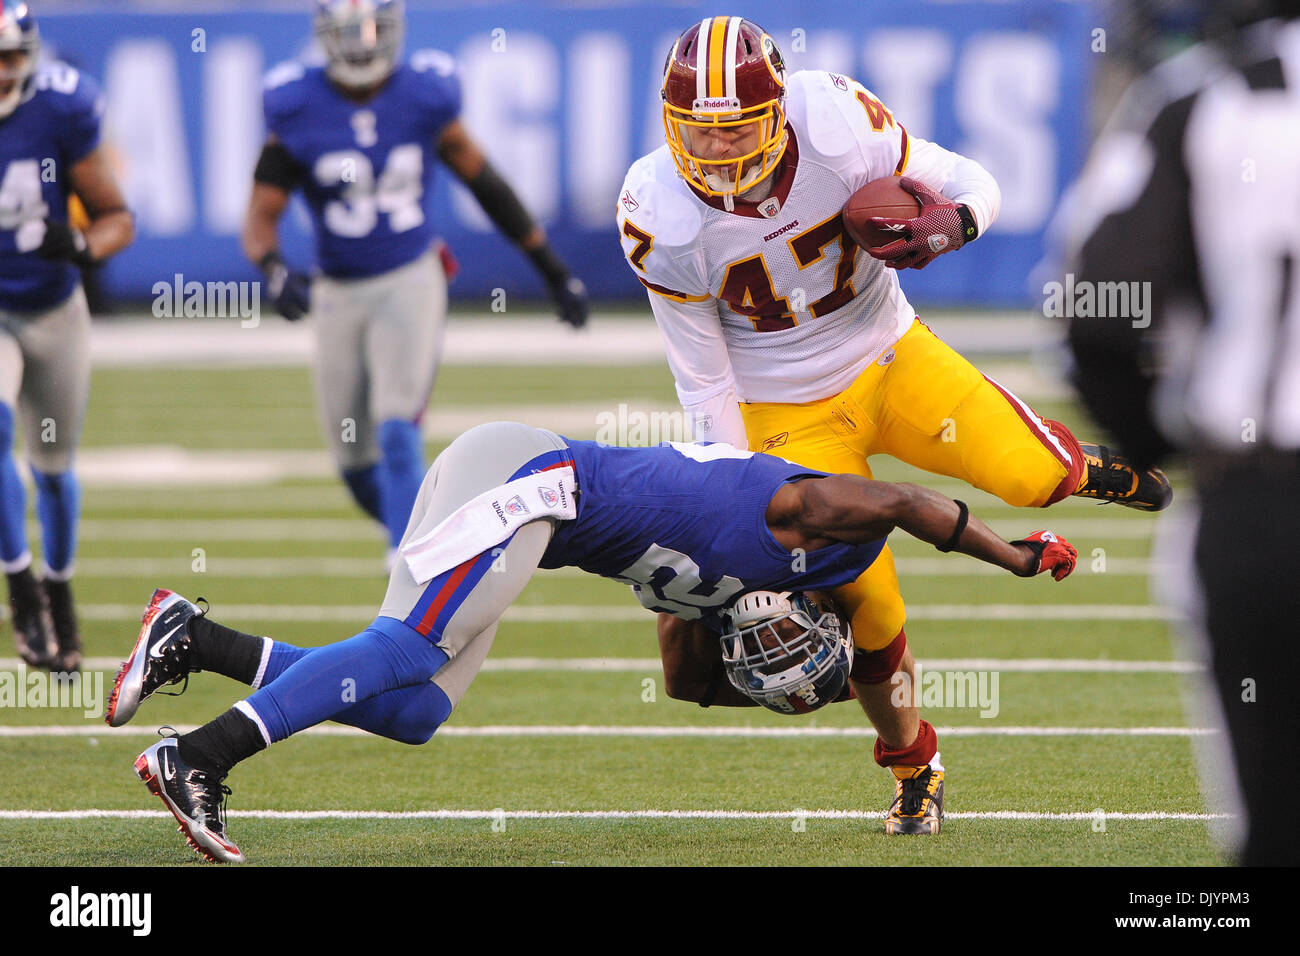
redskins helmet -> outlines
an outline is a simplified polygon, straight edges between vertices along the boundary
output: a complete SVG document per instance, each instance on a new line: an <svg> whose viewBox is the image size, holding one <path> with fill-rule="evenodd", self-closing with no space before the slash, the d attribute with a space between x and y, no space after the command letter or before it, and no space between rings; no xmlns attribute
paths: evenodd
<svg viewBox="0 0 1300 956"><path fill-rule="evenodd" d="M318 0L314 29L327 57L327 76L345 88L367 88L382 82L397 68L405 33L405 20L402 0Z"/></svg>
<svg viewBox="0 0 1300 956"><path fill-rule="evenodd" d="M26 3L12 0L0 0L0 52L19 51L22 55L16 67L0 66L0 119L6 118L16 110L28 90L29 81L35 70L40 48L40 38L36 23Z"/></svg>
<svg viewBox="0 0 1300 956"><path fill-rule="evenodd" d="M753 22L734 16L706 18L680 35L667 58L661 92L666 140L680 174L705 195L725 197L729 209L733 198L764 179L777 168L787 145L784 103L786 73L783 59L772 38Z"/></svg>
<svg viewBox="0 0 1300 956"><path fill-rule="evenodd" d="M725 629L721 637L723 666L732 685L756 702L779 713L794 714L811 712L836 699L845 687L852 666L853 644L849 627L829 599L803 592L754 591L741 596L723 614Z"/></svg>

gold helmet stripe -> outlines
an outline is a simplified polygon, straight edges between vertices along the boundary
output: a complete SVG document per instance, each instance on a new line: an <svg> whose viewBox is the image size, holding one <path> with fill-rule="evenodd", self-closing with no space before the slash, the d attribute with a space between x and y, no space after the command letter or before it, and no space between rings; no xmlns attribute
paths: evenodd
<svg viewBox="0 0 1300 956"><path fill-rule="evenodd" d="M719 98L726 95L724 84L724 65L728 52L726 42L728 24L734 18L728 17L712 18L708 47L708 98Z"/></svg>

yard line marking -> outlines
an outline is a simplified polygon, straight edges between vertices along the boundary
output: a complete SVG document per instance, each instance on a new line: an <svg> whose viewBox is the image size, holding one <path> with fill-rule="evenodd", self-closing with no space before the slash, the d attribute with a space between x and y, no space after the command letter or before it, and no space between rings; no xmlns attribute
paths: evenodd
<svg viewBox="0 0 1300 956"><path fill-rule="evenodd" d="M979 658L927 659L918 660L926 670L977 670L1034 673L1161 673L1178 674L1203 672L1204 665L1194 661L1030 658ZM485 671L516 672L550 671L571 672L636 672L661 669L661 658L605 657L593 658L501 657L488 659L481 669ZM106 657L91 657L83 660L83 671L116 671L122 663L122 658ZM0 672L19 670L23 665L18 657L0 658Z"/></svg>
<svg viewBox="0 0 1300 956"><path fill-rule="evenodd" d="M234 810L225 812L230 819L316 820L494 820L498 819L541 820L581 819L586 820L677 819L732 820L809 819L834 820L878 820L884 815L878 810L786 810L764 811L727 810L663 810L659 809L575 811L565 810L486 810L450 809L403 811L357 810ZM995 811L951 811L944 814L946 819L1031 821L1087 821L1100 819L1142 821L1206 821L1235 818L1232 814L1148 811L1103 813L1084 811L1051 812L999 810ZM173 819L169 812L154 810L115 810L91 808L79 810L0 810L1 820Z"/></svg>
<svg viewBox="0 0 1300 956"><path fill-rule="evenodd" d="M1092 605L1088 604L1028 605L991 604L987 605L910 605L907 613L912 620L1029 621L1177 621L1182 616L1174 610L1144 605ZM250 620L289 622L370 622L376 615L375 605L286 605L230 604L220 608L222 618L229 621ZM508 622L539 623L584 622L652 622L651 612L638 606L630 605L519 605L508 608L501 620ZM78 607L78 615L87 620L126 622L139 619L142 604L91 604ZM0 620L7 620L8 609L0 606Z"/></svg>
<svg viewBox="0 0 1300 956"><path fill-rule="evenodd" d="M204 574L208 577L256 578L317 577L384 580L386 575L378 558L321 557L313 558L225 557L207 556ZM75 571L79 577L109 578L184 575L193 573L191 556L186 555L163 558L131 557L78 558ZM931 577L1006 576L1003 569L982 562L939 558L895 558L897 569L903 576ZM1075 576L1087 577L1091 573L1104 573L1113 577L1145 576L1169 567L1145 558L1113 558L1107 560L1104 572L1093 572L1081 567ZM539 569L541 578L577 579L591 577L589 573L577 568Z"/></svg>
<svg viewBox="0 0 1300 956"><path fill-rule="evenodd" d="M82 520L78 533L83 540L354 540L382 538L382 530L376 523L358 518L307 518L251 518L172 519L92 518ZM1111 519L1064 515L1050 520L1053 530L1071 540L1078 539L1090 542L1098 538L1148 540L1154 536L1154 523L1129 519ZM985 522L1003 538L1017 538L1033 525L1029 518L991 519ZM30 530L39 531L39 524L30 522Z"/></svg>
<svg viewBox="0 0 1300 956"><path fill-rule="evenodd" d="M657 725L482 725L478 726L442 726L437 732L436 737L653 737L668 738L691 737L711 738L716 737L795 738L812 737L875 738L877 732L869 726L837 727L663 726ZM1093 736L1143 736L1198 737L1218 733L1212 728L1170 727L1056 727L967 725L934 728L939 735L971 737L977 736L1046 737ZM136 727L111 728L105 725L69 725L0 726L0 738L154 736L157 728L146 723ZM373 736L357 728L334 724L323 724L303 730L300 734L328 736ZM197 725L173 724L180 734L197 729Z"/></svg>

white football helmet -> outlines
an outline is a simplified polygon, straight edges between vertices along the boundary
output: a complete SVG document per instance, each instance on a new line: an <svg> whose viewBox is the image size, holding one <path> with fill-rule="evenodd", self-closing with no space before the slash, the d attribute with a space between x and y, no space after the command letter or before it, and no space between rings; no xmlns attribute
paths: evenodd
<svg viewBox="0 0 1300 956"><path fill-rule="evenodd" d="M327 57L326 75L345 88L362 89L379 84L396 69L401 55L405 31L403 0L319 0L315 20L315 31Z"/></svg>
<svg viewBox="0 0 1300 956"><path fill-rule="evenodd" d="M722 656L727 676L734 687L760 704L781 714L808 713L836 699L845 687L852 664L853 646L849 625L827 597L816 598L805 592L754 591L741 596L723 613Z"/></svg>
<svg viewBox="0 0 1300 956"><path fill-rule="evenodd" d="M9 54L16 50L22 54L16 66L0 63L0 119L7 118L17 108L27 91L30 79L35 70L40 49L40 38L36 23L26 3L12 0L0 0L0 54Z"/></svg>

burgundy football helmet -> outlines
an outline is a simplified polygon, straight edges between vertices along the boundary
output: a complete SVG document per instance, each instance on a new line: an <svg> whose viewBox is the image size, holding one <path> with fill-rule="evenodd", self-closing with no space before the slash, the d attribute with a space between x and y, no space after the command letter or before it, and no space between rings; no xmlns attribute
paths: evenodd
<svg viewBox="0 0 1300 956"><path fill-rule="evenodd" d="M763 180L778 167L787 145L784 103L786 73L783 59L771 37L752 21L732 16L707 18L681 33L667 59L661 92L667 143L680 173L695 187L707 195L731 199Z"/></svg>

